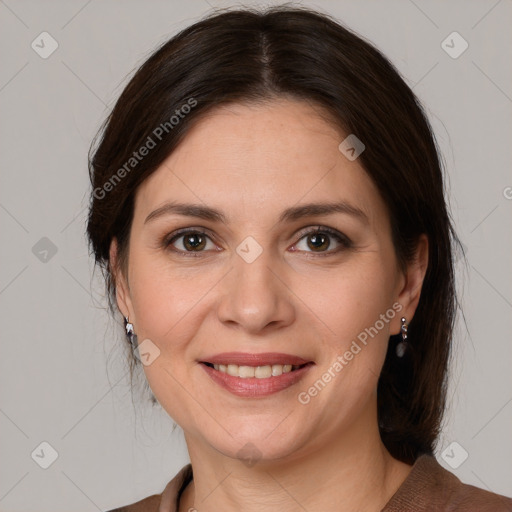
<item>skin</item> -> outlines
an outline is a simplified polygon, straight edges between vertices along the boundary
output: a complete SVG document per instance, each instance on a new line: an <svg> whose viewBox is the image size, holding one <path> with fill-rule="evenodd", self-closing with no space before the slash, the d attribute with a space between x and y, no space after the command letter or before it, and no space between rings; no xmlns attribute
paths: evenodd
<svg viewBox="0 0 512 512"><path fill-rule="evenodd" d="M139 341L150 339L161 353L144 371L153 393L167 413L183 428L195 477L182 496L180 512L193 507L199 511L324 510L381 510L412 469L391 457L381 441L377 421L377 385L390 334L400 333L400 316L411 320L416 310L427 265L428 239L421 237L415 257L403 272L398 266L386 206L358 160L349 161L337 148L345 136L320 110L305 102L282 99L259 105L231 105L217 108L198 122L168 159L139 187L136 196L126 275L116 267L117 243L112 241L110 257L115 271L118 307L133 322ZM213 382L198 361L206 356L229 351L253 352L281 352L297 355L316 363L302 380L291 387L266 397L248 398L234 396ZM298 402L297 393L308 390L365 329L371 326L397 302L402 308L322 390L305 405ZM345 213L309 216L281 223L278 216L287 208L310 202L347 202L364 212L367 220ZM169 201L206 205L221 210L228 218L225 223L174 214L164 215L145 223L147 215ZM185 245L183 236L165 248L161 239L181 228L206 229L206 245L198 252ZM247 263L235 250L248 235L254 238L264 251L253 263ZM348 246L328 235L328 243L310 246L316 226L332 227L350 239ZM257 463L249 467L238 452L250 442L258 449ZM199 257L182 255L187 249Z"/></svg>

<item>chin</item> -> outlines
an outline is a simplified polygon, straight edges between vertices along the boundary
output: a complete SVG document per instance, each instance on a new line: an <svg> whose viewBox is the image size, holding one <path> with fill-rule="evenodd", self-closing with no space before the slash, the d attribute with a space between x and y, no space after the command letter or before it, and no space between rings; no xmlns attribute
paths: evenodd
<svg viewBox="0 0 512 512"><path fill-rule="evenodd" d="M221 439L205 439L216 451L228 457L239 460L249 467L263 463L286 459L297 455L297 451L302 444L298 433L288 427L284 431L276 428L283 419L279 418L272 422L266 422L265 426L255 429L254 423L226 426L227 432L235 432L232 437L224 431ZM300 438L304 437L304 442L308 437L302 428Z"/></svg>

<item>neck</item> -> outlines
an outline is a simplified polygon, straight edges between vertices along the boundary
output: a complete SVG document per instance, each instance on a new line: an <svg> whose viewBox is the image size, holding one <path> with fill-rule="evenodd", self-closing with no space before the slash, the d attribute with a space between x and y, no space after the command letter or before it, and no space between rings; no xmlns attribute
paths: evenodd
<svg viewBox="0 0 512 512"><path fill-rule="evenodd" d="M319 437L320 442L284 459L259 461L250 468L243 461L225 456L185 434L194 473L193 480L183 493L180 504L180 512L194 508L201 512L206 512L222 510L227 512L243 510L249 512L271 509L278 509L282 512L302 510L331 510L334 502L338 512L359 510L380 511L393 495L409 473L411 467L392 458L380 440L376 419L369 422L367 417L361 419L346 432L333 432Z"/></svg>

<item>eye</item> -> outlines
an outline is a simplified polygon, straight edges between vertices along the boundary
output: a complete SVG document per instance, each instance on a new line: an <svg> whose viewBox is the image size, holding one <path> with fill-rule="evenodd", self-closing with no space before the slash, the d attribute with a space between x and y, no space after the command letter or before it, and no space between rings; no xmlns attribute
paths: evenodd
<svg viewBox="0 0 512 512"><path fill-rule="evenodd" d="M308 231L300 233L301 238L295 246L298 250L302 250L308 252L319 253L319 255L328 255L339 252L339 251L352 246L350 239L341 233L334 229L322 226L318 226ZM333 250L327 250L336 244L338 247Z"/></svg>
<svg viewBox="0 0 512 512"><path fill-rule="evenodd" d="M299 233L300 239L298 243L294 245L292 251L302 251L315 253L320 256L327 256L338 252L344 249L352 247L352 243L348 237L338 231L328 227L322 226L318 226L308 231L303 231ZM207 233L198 229L186 228L179 230L164 238L161 245L166 249L169 249L182 255L191 256L199 256L200 254L209 250L219 250ZM331 249L334 244L338 248Z"/></svg>
<svg viewBox="0 0 512 512"><path fill-rule="evenodd" d="M202 231L194 229L183 229L170 235L164 239L163 244L165 248L169 248L179 253L189 253L194 256L196 255L194 254L217 248L208 235ZM210 247L207 243L210 242Z"/></svg>

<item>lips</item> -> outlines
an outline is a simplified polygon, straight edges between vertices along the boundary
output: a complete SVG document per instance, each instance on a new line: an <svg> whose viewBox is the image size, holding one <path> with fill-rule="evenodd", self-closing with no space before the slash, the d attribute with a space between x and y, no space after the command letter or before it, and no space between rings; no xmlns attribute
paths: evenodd
<svg viewBox="0 0 512 512"><path fill-rule="evenodd" d="M214 355L204 358L200 362L204 363L228 365L232 364L240 366L261 366L284 365L300 366L308 363L312 361L293 355L282 353L253 353L229 352Z"/></svg>
<svg viewBox="0 0 512 512"><path fill-rule="evenodd" d="M315 363L300 357L281 353L270 353L254 354L235 352L213 355L199 362L211 379L223 388L238 396L255 398L269 395L285 389L300 381Z"/></svg>

